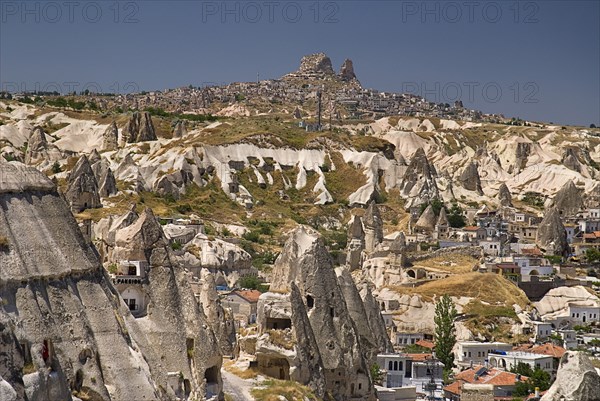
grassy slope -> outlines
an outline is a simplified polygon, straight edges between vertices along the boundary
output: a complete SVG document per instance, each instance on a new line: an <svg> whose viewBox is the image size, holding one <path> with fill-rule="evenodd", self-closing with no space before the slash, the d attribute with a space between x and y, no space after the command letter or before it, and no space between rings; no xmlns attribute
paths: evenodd
<svg viewBox="0 0 600 401"><path fill-rule="evenodd" d="M515 284L498 274L472 272L470 273L456 275L440 280L429 282L417 287L394 287L393 289L400 294L420 294L425 300L433 300L436 295L438 296L446 294L456 297L472 297L489 304L509 306L516 304L524 308L529 302L526 296Z"/></svg>

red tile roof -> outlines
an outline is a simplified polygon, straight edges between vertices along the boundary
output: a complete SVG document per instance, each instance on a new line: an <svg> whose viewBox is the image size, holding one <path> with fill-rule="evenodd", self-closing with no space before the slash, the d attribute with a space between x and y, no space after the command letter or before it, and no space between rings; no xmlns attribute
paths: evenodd
<svg viewBox="0 0 600 401"><path fill-rule="evenodd" d="M514 350L529 352L537 354L551 356L555 358L561 358L566 351L563 347L550 343L547 343L539 345L532 345L528 344L513 348L516 349Z"/></svg>
<svg viewBox="0 0 600 401"><path fill-rule="evenodd" d="M486 372L475 380L475 373L483 366L477 366L471 369L468 369L456 375L456 379L469 383L491 384L495 386L510 386L515 385L517 374L500 370L493 368L488 368ZM521 381L525 381L529 378L525 376L521 376Z"/></svg>
<svg viewBox="0 0 600 401"><path fill-rule="evenodd" d="M433 342L427 340L421 339L416 342L416 346L417 345L427 348L432 349L436 346L435 345Z"/></svg>
<svg viewBox="0 0 600 401"><path fill-rule="evenodd" d="M452 394L460 395L461 393L461 384L463 384L459 381L455 381L449 385L444 387L444 391L454 393Z"/></svg>
<svg viewBox="0 0 600 401"><path fill-rule="evenodd" d="M532 255L541 256L542 254L541 250L540 249L536 247L537 248L525 248L521 250L521 253L524 255Z"/></svg>
<svg viewBox="0 0 600 401"><path fill-rule="evenodd" d="M422 353L412 354L408 353L410 354L405 354L413 361L420 362L432 357L432 354L430 353Z"/></svg>
<svg viewBox="0 0 600 401"><path fill-rule="evenodd" d="M233 292L233 293L237 294L246 300L251 303L257 303L259 298L261 294L261 292L256 290L237 290Z"/></svg>

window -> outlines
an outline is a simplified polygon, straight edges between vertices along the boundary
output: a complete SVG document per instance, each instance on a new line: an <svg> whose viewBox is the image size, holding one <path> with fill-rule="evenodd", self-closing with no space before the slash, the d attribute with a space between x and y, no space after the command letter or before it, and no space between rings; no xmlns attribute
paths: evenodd
<svg viewBox="0 0 600 401"><path fill-rule="evenodd" d="M362 388L362 383L359 383L358 385L358 389L361 390Z"/></svg>
<svg viewBox="0 0 600 401"><path fill-rule="evenodd" d="M393 370L393 362L391 361L389 361L388 366L388 370L391 371Z"/></svg>
<svg viewBox="0 0 600 401"><path fill-rule="evenodd" d="M398 369L398 362L396 361L394 361L394 369L392 370L397 371Z"/></svg>

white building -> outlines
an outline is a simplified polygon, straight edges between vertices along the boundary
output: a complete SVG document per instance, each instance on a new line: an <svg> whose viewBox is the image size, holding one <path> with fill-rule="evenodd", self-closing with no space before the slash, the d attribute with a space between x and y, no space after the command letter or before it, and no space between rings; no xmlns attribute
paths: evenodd
<svg viewBox="0 0 600 401"><path fill-rule="evenodd" d="M533 257L525 256L515 256L513 259L514 263L521 267L521 275L525 277L532 276L549 276L553 273L554 269L552 265L545 259Z"/></svg>
<svg viewBox="0 0 600 401"><path fill-rule="evenodd" d="M577 348L578 344L576 333L576 330L564 329L563 330L559 329L559 330L554 331L554 333L561 337L563 341L563 348L567 349L568 350Z"/></svg>
<svg viewBox="0 0 600 401"><path fill-rule="evenodd" d="M536 321L532 322L534 331L533 333L535 342L545 342L549 337L552 333L552 324L547 322L541 322Z"/></svg>
<svg viewBox="0 0 600 401"><path fill-rule="evenodd" d="M140 317L145 315L147 305L149 301L148 297L143 287L146 280L148 265L147 261L131 261L125 260L120 262L112 278L113 283L134 317Z"/></svg>
<svg viewBox="0 0 600 401"><path fill-rule="evenodd" d="M396 335L396 342L395 344L399 346L405 346L412 345L416 344L419 340L423 340L425 338L423 333L413 333L401 332L397 332Z"/></svg>
<svg viewBox="0 0 600 401"><path fill-rule="evenodd" d="M404 354L390 353L388 354L381 354L377 355L377 363L384 374L384 378L383 382L384 386L389 388L402 387L404 377L405 377L406 362L407 356Z"/></svg>
<svg viewBox="0 0 600 401"><path fill-rule="evenodd" d="M516 367L520 362L528 365L533 369L539 368L547 372L552 375L553 373L553 357L548 355L538 354L528 352L516 351L510 351L502 352L495 353L497 352L489 353L489 362L492 367L509 371Z"/></svg>
<svg viewBox="0 0 600 401"><path fill-rule="evenodd" d="M501 242L499 241L489 241L485 240L487 241L479 241L479 245L482 247L483 251L486 255L497 256L501 255L500 254L501 246Z"/></svg>
<svg viewBox="0 0 600 401"><path fill-rule="evenodd" d="M575 303L571 303L569 306L569 315L573 323L578 324L587 324L600 321L600 306L595 306L579 305Z"/></svg>
<svg viewBox="0 0 600 401"><path fill-rule="evenodd" d="M455 360L458 365L464 367L472 365L484 365L488 358L488 354L494 351L509 351L513 348L510 344L499 342L488 342L466 341L458 342L455 349Z"/></svg>

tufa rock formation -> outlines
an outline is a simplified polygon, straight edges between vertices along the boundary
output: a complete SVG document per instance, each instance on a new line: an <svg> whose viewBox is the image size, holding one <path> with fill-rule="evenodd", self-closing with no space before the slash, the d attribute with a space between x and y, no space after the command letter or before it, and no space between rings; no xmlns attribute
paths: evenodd
<svg viewBox="0 0 600 401"><path fill-rule="evenodd" d="M577 172L581 172L582 168L581 164L577 156L576 150L571 147L567 147L562 157L561 163L566 167L572 170Z"/></svg>
<svg viewBox="0 0 600 401"><path fill-rule="evenodd" d="M179 397L190 399L217 396L221 393L222 383L220 373L222 360L219 344L191 287L189 274L177 265L171 262L170 245L151 209L146 208L134 223L116 232L113 256L118 260L135 260L147 262L150 267L147 279L148 284L142 288L151 301L147 308L146 316L133 321L130 329L139 339L139 347L149 359L161 361L160 367L167 372L179 372L177 384L169 384ZM161 375L158 380L170 380L167 375Z"/></svg>
<svg viewBox="0 0 600 401"><path fill-rule="evenodd" d="M547 392L542 396L541 401L559 401L563 400L584 401L600 401L600 376L592 364L588 356L584 352L568 351L562 356L555 381Z"/></svg>
<svg viewBox="0 0 600 401"><path fill-rule="evenodd" d="M291 330L298 340L297 330L304 330L309 337L314 336L320 358L314 357L309 363L315 371L323 371L325 382L325 391L330 393L336 400L357 399L370 400L374 399L374 389L370 379L368 363L368 350L363 348L363 342L348 307L348 301L352 310L361 310L357 303L361 297L346 300L335 273L331 259L321 236L314 230L304 226L300 226L292 232L273 268L273 278L270 290L278 294L263 295L266 299L277 297L281 293L289 293L297 285L300 297L297 301L291 300L291 313L307 314L308 323L302 327L296 327L293 322L287 323L283 320L274 320L276 315L259 312L259 324L272 328L275 323L278 328L291 326ZM353 284L344 280L347 285Z"/></svg>
<svg viewBox="0 0 600 401"><path fill-rule="evenodd" d="M400 186L401 196L407 199L406 208L416 205L426 203L435 198L439 198L439 191L435 181L436 171L429 162L423 148L419 148L413 156L403 178Z"/></svg>
<svg viewBox="0 0 600 401"><path fill-rule="evenodd" d="M560 215L565 216L574 216L583 208L584 204L582 193L575 185L573 181L569 180L556 194L550 204L550 207L553 207L557 209Z"/></svg>
<svg viewBox="0 0 600 401"><path fill-rule="evenodd" d="M478 165L472 160L463 171L458 179L460 183L465 189L476 192L480 195L483 195L483 192L481 184L480 177L478 171Z"/></svg>
<svg viewBox="0 0 600 401"><path fill-rule="evenodd" d="M566 230L561 220L559 211L555 208L551 208L545 215L538 227L536 238L537 245L547 253L557 255L564 255L567 253L569 245L568 246Z"/></svg>
<svg viewBox="0 0 600 401"><path fill-rule="evenodd" d="M58 148L52 144L48 143L45 133L41 127L35 127L29 138L24 160L26 164L38 164L42 162L52 162L60 160L63 156Z"/></svg>
<svg viewBox="0 0 600 401"><path fill-rule="evenodd" d="M208 269L202 269L200 281L201 285L200 292L200 302L210 324L213 329L223 355L233 355L236 342L236 334L234 321L232 316L229 311L224 309L222 305L218 294L216 288L215 280L213 275Z"/></svg>
<svg viewBox="0 0 600 401"><path fill-rule="evenodd" d="M113 121L106 129L103 134L103 142L102 149L106 151L112 151L117 150L118 146L118 129L116 124L117 123Z"/></svg>
<svg viewBox="0 0 600 401"><path fill-rule="evenodd" d="M378 353L385 352L393 349L385 328L385 324L381 316L379 306L371 294L368 300L370 304L366 305L357 288L349 271L342 267L336 269L336 273L341 290L349 312L358 333L360 342L368 362L369 366L376 361L376 357Z"/></svg>
<svg viewBox="0 0 600 401"><path fill-rule="evenodd" d="M368 252L373 252L378 245L382 243L384 235L383 234L383 221L380 214L379 208L375 201L371 201L364 215L364 231L365 235L364 239L365 245L365 250Z"/></svg>
<svg viewBox="0 0 600 401"><path fill-rule="evenodd" d="M122 137L121 139L123 143L133 143L157 140L155 131L151 116L148 112L134 112L122 131Z"/></svg>
<svg viewBox="0 0 600 401"><path fill-rule="evenodd" d="M498 199L500 206L505 207L512 207L512 197L511 193L509 189L506 185L505 183L502 183L499 188L498 195Z"/></svg>
<svg viewBox="0 0 600 401"><path fill-rule="evenodd" d="M143 400L174 401L183 397L201 399L214 394L221 395L219 370L221 361L214 338L188 284L177 269L163 265L152 266L148 285L152 300L147 318L134 319L110 282L94 251L86 242L72 214L50 180L37 171L17 163L0 163L0 234L8 239L8 250L0 252L0 337L0 399L37 401L78 400L73 394L95 401L120 401ZM160 225L149 222L150 214L146 212L134 225L143 231L140 243L150 260L169 261L154 255L169 253L161 240ZM148 249L160 245L160 250Z"/></svg>
<svg viewBox="0 0 600 401"><path fill-rule="evenodd" d="M97 208L102 207L99 194L99 190L97 181L92 169L89 161L86 155L83 155L78 161L68 177L68 187L65 196L74 214L89 208Z"/></svg>
<svg viewBox="0 0 600 401"><path fill-rule="evenodd" d="M365 234L363 227L361 216L354 216L354 217L348 229L347 252L346 263L351 271L355 270L361 267L362 263L362 252L365 248Z"/></svg>
<svg viewBox="0 0 600 401"><path fill-rule="evenodd" d="M436 217L432 205L428 205L421 215L417 221L415 225L415 230L421 232L430 232L434 229L436 222Z"/></svg>
<svg viewBox="0 0 600 401"><path fill-rule="evenodd" d="M100 181L99 196L103 198L109 197L117 194L118 190L117 187L116 180L111 169L109 167L103 176Z"/></svg>
<svg viewBox="0 0 600 401"><path fill-rule="evenodd" d="M176 123L172 133L173 138L181 138L187 134L187 131L186 126L184 121L181 120Z"/></svg>

